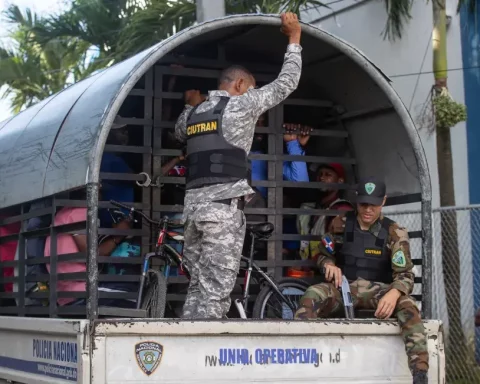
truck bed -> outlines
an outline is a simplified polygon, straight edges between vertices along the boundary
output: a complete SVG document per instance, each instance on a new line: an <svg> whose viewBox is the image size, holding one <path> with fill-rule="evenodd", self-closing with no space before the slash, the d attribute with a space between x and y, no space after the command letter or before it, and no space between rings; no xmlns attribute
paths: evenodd
<svg viewBox="0 0 480 384"><path fill-rule="evenodd" d="M393 321L366 320L292 321L261 321L245 320L215 321L140 320L98 320L91 327L86 320L69 320L2 317L0 321L0 379L13 380L20 383L66 383L70 382L98 384L139 383L237 383L254 382L277 383L354 383L358 384L389 383L411 383L412 379L407 365L407 360L398 324ZM430 359L429 383L444 383L444 348L442 327L440 321L424 321L427 330Z"/></svg>

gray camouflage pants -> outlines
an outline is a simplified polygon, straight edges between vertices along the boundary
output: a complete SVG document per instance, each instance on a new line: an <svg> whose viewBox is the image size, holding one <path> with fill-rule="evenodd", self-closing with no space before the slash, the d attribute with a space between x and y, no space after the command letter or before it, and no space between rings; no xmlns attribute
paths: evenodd
<svg viewBox="0 0 480 384"><path fill-rule="evenodd" d="M245 235L246 223L243 211L238 210L235 203L230 206L225 204L210 202L185 206L184 215L185 224L184 229L184 236L185 240L183 257L191 275L191 279L183 311L182 318L192 319L223 318L228 311L231 304L230 295L234 287L239 269L242 249Z"/></svg>

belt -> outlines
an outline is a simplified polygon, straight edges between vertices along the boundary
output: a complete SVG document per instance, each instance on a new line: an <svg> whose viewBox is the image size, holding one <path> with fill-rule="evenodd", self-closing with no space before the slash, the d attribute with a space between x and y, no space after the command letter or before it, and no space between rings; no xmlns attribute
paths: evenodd
<svg viewBox="0 0 480 384"><path fill-rule="evenodd" d="M237 199L237 209L242 210L243 212L245 205L245 201L243 197L243 196L239 198L234 198ZM216 200L212 202L223 204L230 205L231 205L233 199L224 199L222 200Z"/></svg>

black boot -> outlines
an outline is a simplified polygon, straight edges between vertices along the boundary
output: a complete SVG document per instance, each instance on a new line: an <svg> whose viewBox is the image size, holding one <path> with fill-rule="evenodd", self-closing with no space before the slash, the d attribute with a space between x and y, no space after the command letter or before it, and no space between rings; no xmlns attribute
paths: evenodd
<svg viewBox="0 0 480 384"><path fill-rule="evenodd" d="M427 372L423 371L417 371L413 373L413 384L428 384L428 379Z"/></svg>

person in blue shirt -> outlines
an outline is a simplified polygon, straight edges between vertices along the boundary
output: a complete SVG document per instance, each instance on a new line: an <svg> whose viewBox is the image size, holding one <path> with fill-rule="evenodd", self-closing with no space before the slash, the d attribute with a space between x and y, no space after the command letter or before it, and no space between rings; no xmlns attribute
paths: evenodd
<svg viewBox="0 0 480 384"><path fill-rule="evenodd" d="M284 135L284 140L286 144L286 150L288 155L305 155L304 149L310 137L309 132L313 129L297 124L284 124L283 127L288 131ZM309 177L306 163L301 161L285 161L283 165L283 179L287 181L305 182L309 182ZM252 160L251 164L252 170L252 181L259 180L268 180L268 165L266 160ZM262 147L262 143L263 139L261 135L256 134L253 141L251 154L264 154L265 152ZM268 191L266 187L256 186L257 189L266 200ZM263 114L258 121L256 126L265 126Z"/></svg>
<svg viewBox="0 0 480 384"><path fill-rule="evenodd" d="M288 155L305 155L304 148L308 142L312 128L296 124L287 124L282 125L287 130L283 137L286 144L286 150ZM285 161L283 165L283 179L287 181L302 182L309 182L309 176L306 162L298 161ZM252 160L251 166L252 168L252 181L257 180L267 180L268 172L268 166L267 161L261 160ZM283 222L283 234L297 234L295 217L285 216ZM262 147L262 135L255 135L253 141L251 153L264 154L265 152ZM284 254L300 249L300 241L283 241ZM269 188L259 186L255 187L266 201ZM257 126L265 126L265 115L262 115L257 122Z"/></svg>
<svg viewBox="0 0 480 384"><path fill-rule="evenodd" d="M134 203L134 186L132 181L112 180L102 180L102 200L107 201L114 200L126 203ZM134 173L126 161L118 154L110 152L104 152L102 159L100 173ZM129 139L128 131L125 124L118 124L118 115L113 124L107 140L107 144L118 145L128 145ZM99 217L103 228L111 228L113 224L113 220L107 209L99 209ZM128 215L128 211L123 213Z"/></svg>

